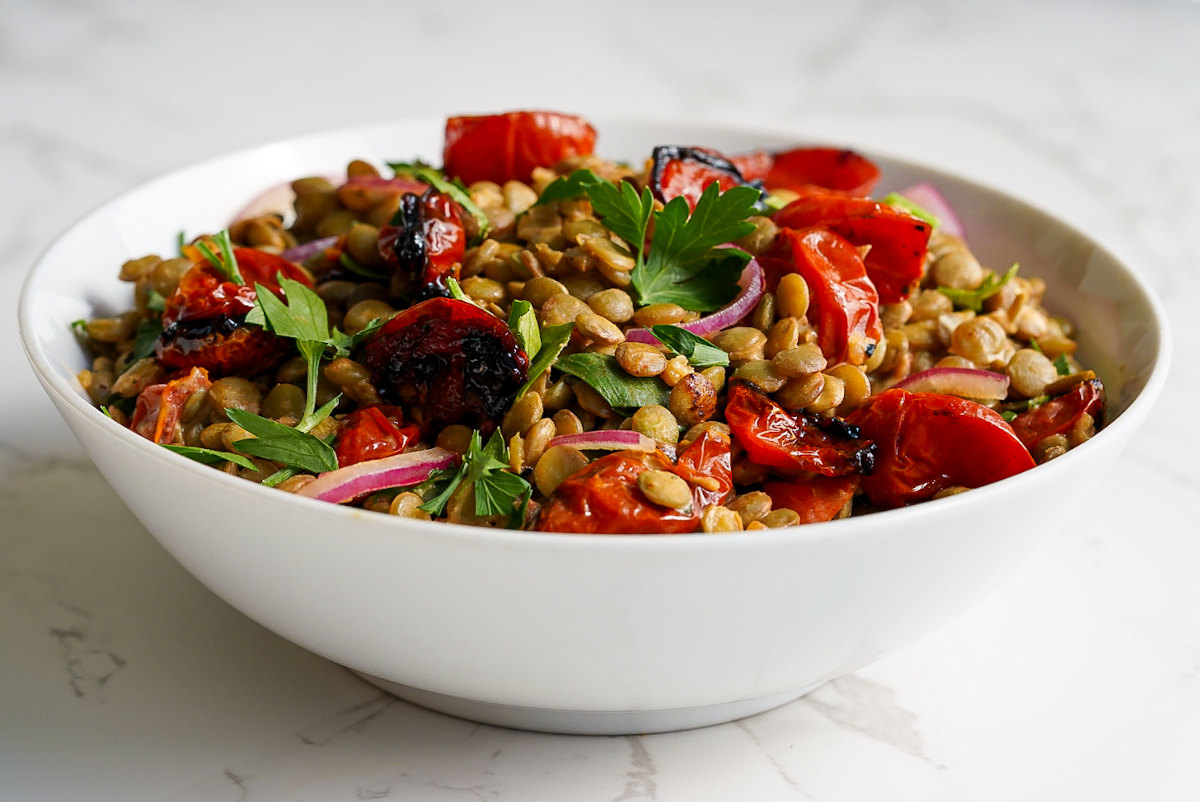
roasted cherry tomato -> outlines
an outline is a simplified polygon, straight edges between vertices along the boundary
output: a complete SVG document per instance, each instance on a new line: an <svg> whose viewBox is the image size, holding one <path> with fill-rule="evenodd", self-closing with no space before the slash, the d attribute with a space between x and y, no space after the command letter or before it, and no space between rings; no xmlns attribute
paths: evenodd
<svg viewBox="0 0 1200 802"><path fill-rule="evenodd" d="M742 380L734 380L730 383L725 414L735 440L745 451L752 463L765 466L806 471L830 476L869 473L872 468L875 450L868 438L860 438L858 429L837 418L825 419L802 412L792 413L785 410L751 384Z"/></svg>
<svg viewBox="0 0 1200 802"><path fill-rule="evenodd" d="M565 158L593 154L596 137L595 129L584 118L551 112L519 111L496 115L448 118L445 129L444 170L448 176L458 178L468 184L485 180L500 183L511 180L529 182L534 167L551 167Z"/></svg>
<svg viewBox="0 0 1200 802"><path fill-rule="evenodd" d="M884 334L878 311L879 299L856 247L840 235L823 228L796 230L781 228L773 244L758 260L766 275L768 289L773 291L784 274L797 272L805 279L810 291L809 319L818 325L820 349L831 363L864 364Z"/></svg>
<svg viewBox="0 0 1200 802"><path fill-rule="evenodd" d="M377 335L366 345L366 364L377 387L387 400L410 408L414 420L426 434L445 424L462 423L481 430L485 438L497 427L526 377L529 361L504 322L471 303L447 298L431 298L398 314L381 327Z"/></svg>
<svg viewBox="0 0 1200 802"><path fill-rule="evenodd" d="M783 189L804 193L816 188L839 194L866 197L879 180L880 171L874 163L854 151L831 148L797 148L780 152L757 151L732 158L746 180L761 179L768 190Z"/></svg>
<svg viewBox="0 0 1200 802"><path fill-rule="evenodd" d="M763 490L772 500L772 506L776 509L784 508L793 510L799 515L801 524L823 522L833 520L858 491L860 481L857 476L843 476L837 477L818 475L803 478L793 481L768 481L763 484Z"/></svg>
<svg viewBox="0 0 1200 802"><path fill-rule="evenodd" d="M690 208L694 209L704 190L712 183L717 183L722 192L747 183L736 165L717 151L704 148L673 146L658 146L653 151L649 185L655 197L665 203L677 197L684 197Z"/></svg>
<svg viewBox="0 0 1200 802"><path fill-rule="evenodd" d="M1052 435L1068 433L1085 413L1091 416L1097 430L1103 426L1106 412L1106 394L1100 379L1092 379L1078 383L1065 393L1050 400L1038 407L1020 414L1013 420L1011 425L1017 436L1026 447L1031 450L1043 439Z"/></svg>
<svg viewBox="0 0 1200 802"><path fill-rule="evenodd" d="M862 489L876 507L887 509L927 500L942 490L956 486L975 488L1012 476L1035 466L1032 456L1000 414L977 403L956 397L931 393L911 393L898 389L892 389L871 398L847 417L849 421L860 428L863 436L875 442L878 449L874 470L861 480Z"/></svg>
<svg viewBox="0 0 1200 802"><path fill-rule="evenodd" d="M187 375L163 384L153 385L145 388L138 397L130 425L133 431L158 444L181 444L183 440L180 424L185 404L195 393L208 390L211 386L206 369L194 366Z"/></svg>
<svg viewBox="0 0 1200 802"><path fill-rule="evenodd" d="M540 513L537 526L538 530L575 533L644 534L693 532L698 528L702 511L707 506L725 501L733 487L728 439L717 433L707 431L683 452L675 466L661 451L649 452L624 451L602 457L560 483ZM671 471L687 480L700 477L703 484L713 484L713 489L694 484L691 507L683 510L671 509L649 501L637 487L637 477L646 470Z"/></svg>
<svg viewBox="0 0 1200 802"><path fill-rule="evenodd" d="M922 276L931 226L924 221L896 208L867 199L846 197L821 192L804 195L775 214L773 219L781 228L802 229L817 226L827 227L844 237L856 246L871 246L864 259L867 273L875 287L881 303L897 303L906 299Z"/></svg>
<svg viewBox="0 0 1200 802"><path fill-rule="evenodd" d="M414 425L403 426L403 411L397 406L380 405L359 408L348 415L339 431L334 446L340 468L361 462L383 458L402 453L407 446L419 438L419 429Z"/></svg>
<svg viewBox="0 0 1200 802"><path fill-rule="evenodd" d="M240 285L227 281L219 271L206 261L198 261L182 276L175 292L165 302L162 318L164 329L156 345L156 355L165 365L182 369L198 366L222 375L259 372L278 363L290 351L289 341L275 336L260 327L244 325L245 316L253 308L257 297L254 284L260 284L278 295L282 295L277 277L280 273L311 288L312 282L305 271L295 264L276 255L249 248L234 248L234 255L246 284Z"/></svg>
<svg viewBox="0 0 1200 802"><path fill-rule="evenodd" d="M402 196L399 209L389 225L383 227L379 234L379 250L386 261L404 271L417 287L416 301L449 296L449 277L458 280L467 240L460 208L449 196L430 189L420 195L409 193Z"/></svg>

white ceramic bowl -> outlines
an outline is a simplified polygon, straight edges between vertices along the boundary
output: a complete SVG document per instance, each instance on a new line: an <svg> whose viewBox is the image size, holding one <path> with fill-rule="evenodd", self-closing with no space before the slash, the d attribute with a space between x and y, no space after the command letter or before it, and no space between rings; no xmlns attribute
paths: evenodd
<svg viewBox="0 0 1200 802"><path fill-rule="evenodd" d="M1114 420L1090 442L1043 467L968 493L882 514L790 529L707 536L586 536L490 530L414 521L317 502L239 480L161 449L108 419L88 403L74 375L87 364L69 328L70 321L129 308L131 286L116 281L117 268L126 258L172 251L175 233L219 230L236 210L265 187L303 175L338 173L351 158L440 161L440 119L350 129L262 146L206 162L145 184L88 215L50 247L27 280L20 306L22 342L42 384L95 463L139 519L184 566L227 602L281 635L425 706L488 723L585 734L673 730L730 720L771 708L910 642L961 612L993 586L1086 495L1146 415L1164 381L1169 347L1163 311L1137 277L1081 233L1024 203L958 178L882 157L883 192L926 179L936 184L962 214L973 249L991 266L1020 262L1022 274L1046 278L1051 308L1071 315L1082 331L1080 357L1106 381ZM730 151L795 144L790 137L727 129L599 122L601 154L638 160L660 143L703 144Z"/></svg>

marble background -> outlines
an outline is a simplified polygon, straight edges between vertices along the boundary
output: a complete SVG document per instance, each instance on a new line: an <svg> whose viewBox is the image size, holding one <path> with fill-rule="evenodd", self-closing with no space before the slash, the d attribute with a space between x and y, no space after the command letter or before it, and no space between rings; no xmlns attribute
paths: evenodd
<svg viewBox="0 0 1200 802"><path fill-rule="evenodd" d="M1191 329L1199 296L1200 152L1200 2L765 2L355 2L0 0L0 336L10 344L0 359L0 800L28 800L626 800L1185 800L1200 789L1200 486L1193 466L1200 439L1186 405L1199 394ZM417 115L494 111L520 107L751 124L793 130L798 138L859 146L935 164L1007 190L1081 227L1142 271L1166 302L1178 340L1173 376L1153 416L1085 506L1001 589L947 628L908 649L775 711L734 724L649 737L587 738L513 732L441 716L382 695L349 673L270 634L218 600L167 557L92 468L34 381L16 342L16 295L37 254L76 218L112 196L154 175L230 149L339 125Z"/></svg>

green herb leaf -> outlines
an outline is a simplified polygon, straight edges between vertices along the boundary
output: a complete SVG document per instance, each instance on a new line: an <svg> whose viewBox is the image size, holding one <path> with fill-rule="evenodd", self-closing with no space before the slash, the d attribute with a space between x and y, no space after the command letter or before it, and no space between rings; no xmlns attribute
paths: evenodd
<svg viewBox="0 0 1200 802"><path fill-rule="evenodd" d="M670 388L658 377L632 377L621 368L614 357L596 353L576 353L560 358L556 364L559 369L577 377L591 386L614 408L638 408L654 404L665 405L669 402Z"/></svg>
<svg viewBox="0 0 1200 802"><path fill-rule="evenodd" d="M262 325L278 336L302 340L327 342L330 337L326 307L324 302L317 293L303 284L281 275L278 280L287 300L286 304L271 291L260 284L254 284L257 295L256 308L261 308L264 319Z"/></svg>
<svg viewBox="0 0 1200 802"><path fill-rule="evenodd" d="M717 366L727 366L729 362L728 354L707 340L681 327L673 325L653 325L650 331L673 353L687 357L691 364L698 367Z"/></svg>
<svg viewBox="0 0 1200 802"><path fill-rule="evenodd" d="M374 319L362 329L353 335L347 335L335 326L332 331L329 342L334 346L336 357L347 357L349 353L377 330L388 322L388 316Z"/></svg>
<svg viewBox="0 0 1200 802"><path fill-rule="evenodd" d="M336 454L331 446L311 434L235 408L225 410L230 420L255 435L255 439L236 440L233 445L242 452L302 469L317 474L338 469Z"/></svg>
<svg viewBox="0 0 1200 802"><path fill-rule="evenodd" d="M256 470L254 463L248 458L242 455L218 451L205 448L178 445L162 444L164 448L207 465L217 465L228 461L250 470Z"/></svg>
<svg viewBox="0 0 1200 802"><path fill-rule="evenodd" d="M204 240L197 240L195 246L208 261L229 281L238 285L245 285L245 281L240 272L233 250L233 246L227 229L219 232L209 238L218 245L219 253L214 253Z"/></svg>
<svg viewBox="0 0 1200 802"><path fill-rule="evenodd" d="M642 252L647 231L654 207L654 200L649 188L645 188L640 195L630 182L621 182L619 186L611 182L604 181L587 188L587 194L596 213L605 227L617 234L631 246L637 256L637 265L641 267L643 260Z"/></svg>
<svg viewBox="0 0 1200 802"><path fill-rule="evenodd" d="M85 344L89 341L90 337L87 327L87 321L83 319L78 319L70 323L70 327L81 342Z"/></svg>
<svg viewBox="0 0 1200 802"><path fill-rule="evenodd" d="M126 371L139 361L154 354L158 339L163 330L160 319L156 318L146 319L140 322L134 338L134 345L126 366Z"/></svg>
<svg viewBox="0 0 1200 802"><path fill-rule="evenodd" d="M589 190L607 182L590 170L583 169L572 172L569 176L562 176L556 179L545 188L534 205L541 205L562 200L569 200L581 197L587 194Z"/></svg>
<svg viewBox="0 0 1200 802"><path fill-rule="evenodd" d="M1066 376L1071 374L1072 370L1065 353L1061 353L1053 362L1054 366L1059 376Z"/></svg>
<svg viewBox="0 0 1200 802"><path fill-rule="evenodd" d="M439 517L444 514L444 508L464 477L466 469L465 464L455 468L445 468L434 471L427 480L413 489L424 498L427 493L435 493L432 497L418 507L434 517Z"/></svg>
<svg viewBox="0 0 1200 802"><path fill-rule="evenodd" d="M451 277L447 277L447 287L451 298L457 300L465 301L469 303L473 303L465 294L457 280Z"/></svg>
<svg viewBox="0 0 1200 802"><path fill-rule="evenodd" d="M749 254L734 248L716 250L715 246L729 242L753 231L754 225L747 221L762 193L751 187L733 187L721 194L717 183L707 186L689 217L687 201L681 197L672 199L655 218L655 234L646 262L632 271L632 282L641 304L674 303L695 311L713 311L728 303L738 292L737 281L750 258Z"/></svg>
<svg viewBox="0 0 1200 802"><path fill-rule="evenodd" d="M935 228L941 224L938 218L914 202L899 193L892 192L883 198L882 203L901 209L903 211L928 223Z"/></svg>
<svg viewBox="0 0 1200 802"><path fill-rule="evenodd" d="M146 304L147 310L160 314L165 311L165 300L163 296L151 288L147 297Z"/></svg>
<svg viewBox="0 0 1200 802"><path fill-rule="evenodd" d="M530 358L536 356L541 346L541 335L536 315L530 302L523 300L517 300L513 302L508 321L508 326L521 347Z"/></svg>
<svg viewBox="0 0 1200 802"><path fill-rule="evenodd" d="M1029 399L1026 406L1026 410L1034 410L1048 402L1051 398L1047 395L1042 395Z"/></svg>
<svg viewBox="0 0 1200 802"><path fill-rule="evenodd" d="M300 473L299 469L292 466L286 466L271 474L262 480L261 484L271 487L275 487L284 481Z"/></svg>
<svg viewBox="0 0 1200 802"><path fill-rule="evenodd" d="M994 273L990 274L975 290L958 289L946 287L937 287L938 291L949 297L956 306L978 312L982 310L983 301L995 294L1016 275L1019 267L1015 262L1000 278Z"/></svg>
<svg viewBox="0 0 1200 802"><path fill-rule="evenodd" d="M540 340L541 344L536 353L531 359L526 381L513 400L518 400L523 397L542 374L555 363L558 357L569 341L574 328L574 322L544 327L540 333Z"/></svg>
<svg viewBox="0 0 1200 802"><path fill-rule="evenodd" d="M183 257L186 255L185 248L187 241L185 230L180 230L176 236L176 243L177 253L179 257Z"/></svg>
<svg viewBox="0 0 1200 802"><path fill-rule="evenodd" d="M1018 417L1017 413L1013 411L1004 411L1000 413L1002 417L1006 422L1011 423Z"/></svg>
<svg viewBox="0 0 1200 802"><path fill-rule="evenodd" d="M475 496L475 514L480 516L503 515L514 516L516 500L532 488L526 480L508 471L508 452L501 434L498 430L490 437L486 446L480 447L481 438L478 431L474 432L464 461L467 468L465 480L473 485Z"/></svg>

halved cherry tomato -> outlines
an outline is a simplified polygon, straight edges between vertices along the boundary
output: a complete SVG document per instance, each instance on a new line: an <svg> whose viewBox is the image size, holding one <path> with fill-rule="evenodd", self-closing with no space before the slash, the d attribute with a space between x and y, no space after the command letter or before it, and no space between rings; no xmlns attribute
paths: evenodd
<svg viewBox="0 0 1200 802"><path fill-rule="evenodd" d="M596 130L581 117L543 111L518 111L504 114L485 116L452 117L447 120L445 132L444 171L450 177L456 177L468 184L485 180L501 183L510 180L529 181L534 167L550 167L566 158L591 154L595 148Z"/></svg>
<svg viewBox="0 0 1200 802"><path fill-rule="evenodd" d="M206 369L194 366L187 375L164 384L152 385L144 389L138 397L129 427L136 433L159 444L181 444L183 440L180 423L185 405L195 393L208 390L211 386Z"/></svg>
<svg viewBox="0 0 1200 802"><path fill-rule="evenodd" d="M871 398L847 417L848 421L860 428L863 436L875 442L878 448L874 470L861 480L862 489L877 508L894 508L930 499L940 491L955 486L975 488L1006 478L1035 467L1033 458L1012 429L997 412L971 401L951 396L891 389Z"/></svg>
<svg viewBox="0 0 1200 802"><path fill-rule="evenodd" d="M817 226L824 226L843 236L856 246L871 246L865 258L866 271L877 291L881 303L898 303L906 298L923 275L925 258L931 225L897 208L863 198L852 198L821 192L805 194L775 214L773 220L782 228L801 229Z"/></svg>
<svg viewBox="0 0 1200 802"><path fill-rule="evenodd" d="M802 412L794 413L786 411L765 394L744 380L734 380L730 383L725 414L735 440L745 451L751 462L764 466L807 471L830 476L866 473L871 470L875 450L868 438L860 438L858 430L837 418L823 419Z"/></svg>
<svg viewBox="0 0 1200 802"><path fill-rule="evenodd" d="M175 292L165 301L162 319L164 330L156 345L156 356L166 365L182 369L198 366L222 375L259 372L278 363L290 350L289 340L278 338L258 326L244 326L245 315L254 307L257 296L254 284L260 284L277 295L282 295L278 279L280 273L311 288L312 280L303 269L280 256L249 248L234 248L234 255L246 284L239 285L229 281L207 261L198 261L182 276Z"/></svg>
<svg viewBox="0 0 1200 802"><path fill-rule="evenodd" d="M449 296L448 278L458 279L466 247L467 238L459 205L448 196L431 189L420 195L409 193L401 197L400 208L389 224L381 228L379 234L379 251L387 262L406 272L418 288L416 300Z"/></svg>
<svg viewBox="0 0 1200 802"><path fill-rule="evenodd" d="M724 502L733 486L728 439L715 432L706 432L682 453L675 466L662 452L619 452L601 457L561 483L541 510L536 528L542 531L577 533L641 534L668 534L694 532L699 525L701 513L707 505ZM646 470L671 471L684 478L706 477L716 485L716 490L692 484L693 498L690 507L684 510L671 509L649 501L637 487L637 477Z"/></svg>
<svg viewBox="0 0 1200 802"><path fill-rule="evenodd" d="M677 197L684 197L690 208L694 209L705 188L715 182L722 192L736 186L740 186L746 183L737 166L717 151L705 148L673 146L657 146L652 153L652 164L649 183L652 192L657 199L665 203Z"/></svg>
<svg viewBox="0 0 1200 802"><path fill-rule="evenodd" d="M380 405L359 408L347 416L334 444L339 467L346 467L360 462L382 458L402 453L409 443L416 441L419 436L419 429L414 425L403 426L403 411L397 406Z"/></svg>
<svg viewBox="0 0 1200 802"><path fill-rule="evenodd" d="M747 181L761 179L768 190L783 189L804 193L816 188L843 195L866 197L881 177L877 166L867 158L851 150L831 148L796 148L780 152L756 151L731 158Z"/></svg>
<svg viewBox="0 0 1200 802"><path fill-rule="evenodd" d="M879 298L856 247L840 235L824 228L796 230L781 227L773 245L757 258L766 275L767 288L773 291L784 274L797 272L805 279L810 291L809 319L818 325L820 349L831 363L863 364L884 334L878 311Z"/></svg>
<svg viewBox="0 0 1200 802"><path fill-rule="evenodd" d="M847 476L835 477L818 475L803 478L793 481L768 481L763 484L763 490L772 500L773 509L788 508L799 514L801 524L832 521L858 491L860 481L857 476Z"/></svg>
<svg viewBox="0 0 1200 802"><path fill-rule="evenodd" d="M480 429L485 438L497 427L525 379L528 369L528 357L503 321L471 303L447 298L433 298L404 310L383 325L367 345L365 362L377 387L389 402L405 405L424 433L432 433L438 425L461 423Z"/></svg>
<svg viewBox="0 0 1200 802"><path fill-rule="evenodd" d="M1106 409L1106 393L1100 379L1092 379L1078 383L1065 393L1032 410L1019 414L1012 422L1012 427L1017 436L1030 451L1044 438L1057 434L1064 434L1070 431L1085 413L1092 416L1096 429L1103 427Z"/></svg>

